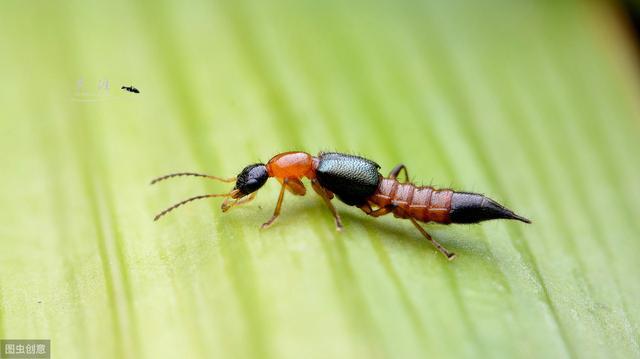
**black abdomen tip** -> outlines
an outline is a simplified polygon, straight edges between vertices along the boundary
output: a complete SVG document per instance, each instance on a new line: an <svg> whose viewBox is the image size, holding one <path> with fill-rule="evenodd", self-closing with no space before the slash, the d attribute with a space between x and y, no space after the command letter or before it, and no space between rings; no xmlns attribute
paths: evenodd
<svg viewBox="0 0 640 359"><path fill-rule="evenodd" d="M477 223L483 221L495 219L509 219L518 220L528 224L532 222L528 219L516 214L510 210L489 198L480 194L461 192L457 192L452 195L451 204L450 219L452 223Z"/></svg>

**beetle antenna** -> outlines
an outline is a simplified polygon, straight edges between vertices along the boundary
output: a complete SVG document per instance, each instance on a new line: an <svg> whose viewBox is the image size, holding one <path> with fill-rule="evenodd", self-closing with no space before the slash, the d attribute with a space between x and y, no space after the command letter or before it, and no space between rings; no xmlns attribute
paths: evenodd
<svg viewBox="0 0 640 359"><path fill-rule="evenodd" d="M232 193L228 193L224 194L211 194L203 195L192 197L178 203L177 203L166 209L161 212L154 217L154 221L156 221L166 214L182 205L195 200L214 197L228 197L232 195Z"/></svg>
<svg viewBox="0 0 640 359"><path fill-rule="evenodd" d="M184 173L174 173L159 177L155 179L150 182L151 185L164 180L175 177L182 176L191 176L202 177L229 183L229 182L233 182L237 179L235 178L223 178L215 176L203 174L186 172L182 172Z"/></svg>

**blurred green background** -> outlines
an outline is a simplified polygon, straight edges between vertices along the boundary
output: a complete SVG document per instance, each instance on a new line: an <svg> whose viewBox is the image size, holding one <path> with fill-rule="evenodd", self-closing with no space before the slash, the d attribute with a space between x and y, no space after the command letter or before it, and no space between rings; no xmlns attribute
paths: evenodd
<svg viewBox="0 0 640 359"><path fill-rule="evenodd" d="M234 358L589 357L640 358L640 161L640 118L638 52L626 16L615 3L591 1L224 1L78 1L2 0L0 4L0 145L0 339L51 338L53 358ZM148 181L157 175L186 170L233 177L246 165L288 150L335 150L360 154L381 163L383 173L404 162L415 182L485 193L535 221L532 225L495 221L476 226L426 226L436 238L459 256L448 263L408 223L391 218L369 219L360 210L337 204L347 230L336 234L329 212L316 196L286 197L281 219L268 231L257 230L273 211L279 185L269 182L251 205L221 215L218 200L202 201L180 209L156 224L151 221L157 211L191 195L226 192L230 186L189 177L149 187ZM122 92L123 84L136 86L141 94Z"/></svg>

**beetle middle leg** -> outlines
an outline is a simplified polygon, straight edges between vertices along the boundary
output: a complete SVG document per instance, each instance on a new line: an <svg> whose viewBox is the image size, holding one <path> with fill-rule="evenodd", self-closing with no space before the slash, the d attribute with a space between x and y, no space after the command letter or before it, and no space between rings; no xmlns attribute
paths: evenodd
<svg viewBox="0 0 640 359"><path fill-rule="evenodd" d="M335 220L336 230L340 232L343 228L342 222L339 214L331 202L333 195L329 193L318 183L317 179L311 180L312 187L314 190L323 200L332 213Z"/></svg>
<svg viewBox="0 0 640 359"><path fill-rule="evenodd" d="M437 250L443 254L448 260L452 260L456 257L455 253L450 252L438 242L434 239L432 238L430 234L426 232L423 227L419 225L419 224L415 219L411 218L408 219L414 224L414 225L421 233L421 234L435 246Z"/></svg>
<svg viewBox="0 0 640 359"><path fill-rule="evenodd" d="M404 170L405 178L405 182L409 181L408 171L405 165L403 164L399 164L393 168L390 172L388 176L388 177L392 179L396 179L401 171Z"/></svg>
<svg viewBox="0 0 640 359"><path fill-rule="evenodd" d="M280 212L284 196L285 190L287 187L288 180L286 177L282 182L282 186L279 195L276 207L272 216L268 221L262 224L261 229L263 229L267 228L272 225L275 220L277 219L280 214Z"/></svg>

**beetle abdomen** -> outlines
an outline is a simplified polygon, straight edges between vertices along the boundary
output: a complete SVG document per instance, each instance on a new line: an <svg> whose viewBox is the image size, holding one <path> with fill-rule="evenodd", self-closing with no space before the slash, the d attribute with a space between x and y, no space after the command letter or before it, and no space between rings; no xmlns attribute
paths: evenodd
<svg viewBox="0 0 640 359"><path fill-rule="evenodd" d="M452 223L477 223L483 221L494 219L509 219L518 220L527 223L531 223L530 220L516 214L507 208L493 200L481 194L464 192L457 192L452 195L450 218Z"/></svg>
<svg viewBox="0 0 640 359"><path fill-rule="evenodd" d="M381 176L377 170L381 167L373 161L357 156L331 152L329 153L320 153L318 166L316 170L316 175L318 180L322 186L335 194L340 200L349 205L353 205L358 206L364 204L367 200L376 190L380 181Z"/></svg>

